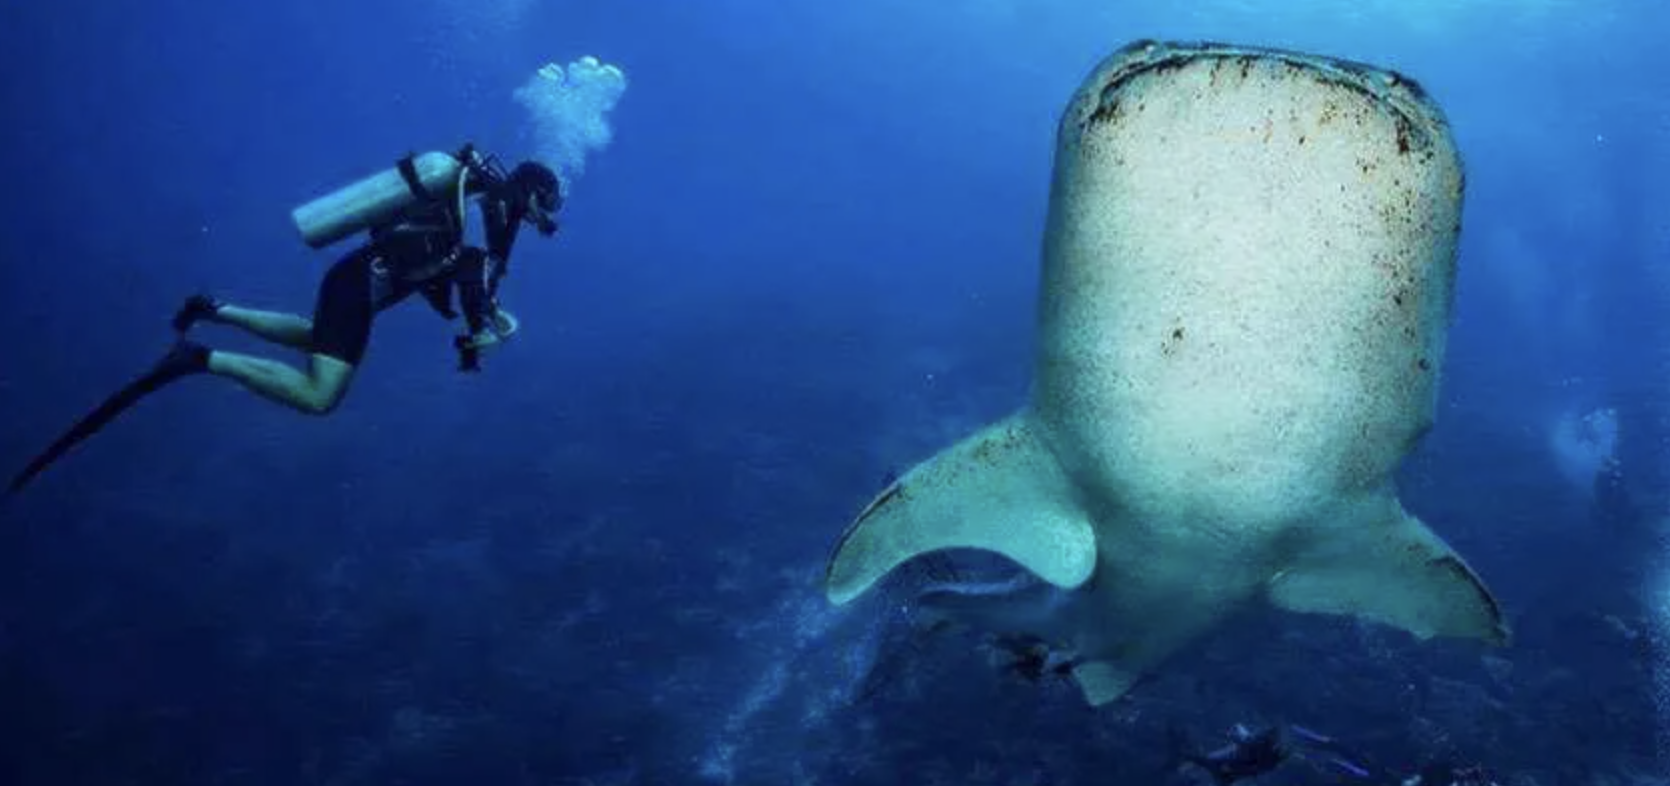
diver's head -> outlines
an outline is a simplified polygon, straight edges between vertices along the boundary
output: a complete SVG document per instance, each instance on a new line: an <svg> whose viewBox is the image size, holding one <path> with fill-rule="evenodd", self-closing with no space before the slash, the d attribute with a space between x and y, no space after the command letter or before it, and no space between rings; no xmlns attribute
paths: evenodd
<svg viewBox="0 0 1670 786"><path fill-rule="evenodd" d="M549 236L555 233L557 226L554 216L562 207L560 182L556 174L547 166L531 160L522 162L513 170L508 179L511 186L515 188L518 195L516 205L526 220L530 221L543 236Z"/></svg>

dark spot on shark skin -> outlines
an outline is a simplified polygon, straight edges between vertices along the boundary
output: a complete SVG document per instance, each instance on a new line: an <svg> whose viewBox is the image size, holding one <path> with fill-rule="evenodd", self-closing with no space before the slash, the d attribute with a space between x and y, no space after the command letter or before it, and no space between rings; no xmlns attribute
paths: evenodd
<svg viewBox="0 0 1670 786"><path fill-rule="evenodd" d="M1118 85L1111 85L1103 90L1096 109L1088 116L1087 125L1094 126L1113 121L1118 119L1120 106L1120 99L1116 93Z"/></svg>
<svg viewBox="0 0 1670 786"><path fill-rule="evenodd" d="M1178 344L1184 339L1185 331L1183 327L1179 326L1173 329L1166 340L1162 341L1161 346L1162 355L1168 357L1174 356L1178 349Z"/></svg>
<svg viewBox="0 0 1670 786"><path fill-rule="evenodd" d="M1424 357L1418 359L1417 364L1418 371L1425 372L1430 371L1430 363L1428 359Z"/></svg>
<svg viewBox="0 0 1670 786"><path fill-rule="evenodd" d="M1407 123L1400 118L1397 124L1397 144L1399 155L1407 155L1411 150L1409 135L1409 131Z"/></svg>
<svg viewBox="0 0 1670 786"><path fill-rule="evenodd" d="M1318 125L1324 127L1330 124L1337 118L1338 110L1338 106L1333 100L1329 100L1324 103L1323 108L1318 118Z"/></svg>
<svg viewBox="0 0 1670 786"><path fill-rule="evenodd" d="M1004 456L1015 452L1021 445L1024 437L1012 430L1007 429L986 439L978 440L973 447L971 455L974 460L987 464L994 464Z"/></svg>

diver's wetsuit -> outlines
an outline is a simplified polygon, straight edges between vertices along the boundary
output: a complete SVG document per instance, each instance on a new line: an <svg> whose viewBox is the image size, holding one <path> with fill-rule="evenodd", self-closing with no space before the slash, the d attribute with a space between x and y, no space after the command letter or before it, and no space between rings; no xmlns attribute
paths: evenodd
<svg viewBox="0 0 1670 786"><path fill-rule="evenodd" d="M372 230L370 241L335 263L320 283L313 321L312 351L357 366L365 355L375 315L417 292L439 313L450 320L459 314L451 307L454 287L471 335L481 332L492 316L499 282L506 272L510 253L527 208L513 198L520 193L516 188L489 186L479 200L487 249L463 245L462 221L453 199L431 199L405 212L396 223Z"/></svg>
<svg viewBox="0 0 1670 786"><path fill-rule="evenodd" d="M1043 639L1033 636L1021 634L996 636L993 644L1012 659L1003 666L1005 670L1029 682L1038 683L1046 676L1067 677L1078 664L1076 659L1054 649Z"/></svg>
<svg viewBox="0 0 1670 786"><path fill-rule="evenodd" d="M1231 744L1210 752L1189 751L1185 733L1175 727L1170 731L1174 758L1197 767L1209 774L1217 786L1229 786L1269 773L1289 760L1297 760L1332 778L1333 782L1383 786L1496 786L1496 782L1480 766L1461 766L1443 761L1430 763L1418 773L1406 776L1374 763L1361 752L1352 750L1334 738L1298 725L1273 726L1258 732L1239 724L1231 732Z"/></svg>
<svg viewBox="0 0 1670 786"><path fill-rule="evenodd" d="M1243 733L1236 737L1232 744L1218 750L1205 753L1180 751L1180 758L1207 772L1218 786L1227 786L1270 772L1289 759L1293 752L1283 736L1280 727L1272 727L1256 733L1239 729Z"/></svg>

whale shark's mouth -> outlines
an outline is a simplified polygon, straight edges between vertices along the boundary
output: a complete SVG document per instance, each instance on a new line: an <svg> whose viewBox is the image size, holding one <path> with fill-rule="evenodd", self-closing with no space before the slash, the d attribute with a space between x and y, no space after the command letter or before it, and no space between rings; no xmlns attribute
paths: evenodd
<svg viewBox="0 0 1670 786"><path fill-rule="evenodd" d="M1280 63L1307 77L1358 93L1374 104L1386 107L1404 121L1399 125L1422 137L1412 145L1419 148L1447 124L1441 111L1418 82L1395 71L1345 59L1274 48L1206 42L1168 42L1141 39L1109 55L1100 69L1102 82L1098 105L1089 113L1088 125L1096 125L1118 115L1121 89L1138 77L1161 75L1207 61L1219 61L1215 67L1229 65L1245 77L1259 61ZM1409 140L1402 140L1400 152L1408 152Z"/></svg>

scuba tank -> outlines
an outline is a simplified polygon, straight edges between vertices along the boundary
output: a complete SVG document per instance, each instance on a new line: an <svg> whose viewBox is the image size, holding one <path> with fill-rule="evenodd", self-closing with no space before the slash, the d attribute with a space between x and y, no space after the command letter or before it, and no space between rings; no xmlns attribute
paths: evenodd
<svg viewBox="0 0 1670 786"><path fill-rule="evenodd" d="M292 218L304 241L314 249L324 248L346 237L395 218L401 211L418 202L451 195L453 188L462 189L469 168L455 156L441 152L431 152L403 157L395 168L382 171L301 205L292 211ZM466 148L462 156L472 156L471 148Z"/></svg>

